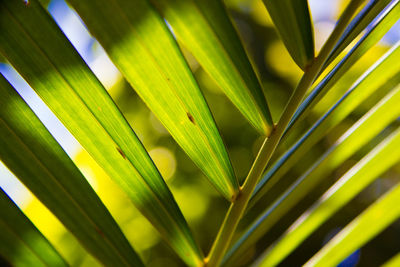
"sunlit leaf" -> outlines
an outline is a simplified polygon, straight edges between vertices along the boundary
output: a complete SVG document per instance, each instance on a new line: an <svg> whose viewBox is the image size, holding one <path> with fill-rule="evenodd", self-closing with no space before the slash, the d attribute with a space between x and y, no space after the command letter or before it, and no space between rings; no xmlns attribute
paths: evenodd
<svg viewBox="0 0 400 267"><path fill-rule="evenodd" d="M326 93L353 65L357 61L374 45L379 41L400 18L400 1L398 0L392 2L390 5L374 24L372 28L368 30L365 34L350 51L329 73L313 90L302 103L297 110L287 128L286 133L298 122L302 121L311 109Z"/></svg>
<svg viewBox="0 0 400 267"><path fill-rule="evenodd" d="M396 63L400 62L400 43L397 43L394 47L387 52L384 56L364 73L335 105L321 118L293 145L275 162L257 186L254 192L250 205L252 205L269 191L284 174L300 160L302 156L310 150L322 137L351 113L355 108L361 104L376 91L381 89L382 86L393 77L399 76L400 72L400 65Z"/></svg>
<svg viewBox="0 0 400 267"><path fill-rule="evenodd" d="M313 28L310 16L310 13L307 0L263 0L268 11L282 39L290 54L299 67L304 70L307 66L314 58L314 37Z"/></svg>
<svg viewBox="0 0 400 267"><path fill-rule="evenodd" d="M329 58L325 65L327 65L333 60L353 41L379 14L392 0L375 0L369 2L357 15L348 26L346 30L339 41L336 45Z"/></svg>
<svg viewBox="0 0 400 267"><path fill-rule="evenodd" d="M30 221L0 187L0 208L1 212L0 221L0 255L10 263L16 266L67 266L67 264L64 260L49 242Z"/></svg>
<svg viewBox="0 0 400 267"><path fill-rule="evenodd" d="M274 266L278 264L304 240L335 213L375 180L384 172L395 164L400 161L400 128L383 141L372 151L367 155L337 181L319 200L296 221L276 244L263 255L260 266Z"/></svg>
<svg viewBox="0 0 400 267"><path fill-rule="evenodd" d="M172 28L179 41L193 54L202 66L217 83L229 98L256 129L261 133L265 135L269 134L272 128L273 122L261 87L238 37L225 9L221 1L209 0L198 1L192 0L154 0L153 3L163 14Z"/></svg>
<svg viewBox="0 0 400 267"><path fill-rule="evenodd" d="M277 222L285 214L291 209L325 178L326 174L334 170L338 167L353 154L366 144L389 124L400 116L400 105L398 105L400 98L400 87L397 87L383 99L348 130L299 178L273 203L252 223L244 233L232 247L225 257L225 263L233 261L239 257Z"/></svg>
<svg viewBox="0 0 400 267"><path fill-rule="evenodd" d="M46 104L84 148L74 164L13 88L1 77L6 94L0 88L0 161L0 172L7 171L0 181L13 194L21 185L11 178L7 167L27 188L45 204L30 203L26 210L27 219L0 190L0 266L41 266L66 265L143 266L132 247L137 248L148 266L243 266L259 264L258 257L266 265L278 265L290 254L290 264L298 265L306 260L297 254L303 242L329 224L359 194L382 185L387 189L394 188L399 170L400 146L400 43L383 55L398 37L394 24L400 19L400 0L358 0L319 2L314 10L318 25L318 39L326 39L318 53L314 55L313 25L307 0L227 0L97 0L0 0L0 69L36 112ZM343 264L361 255L360 262L368 261L370 256L360 252L365 240L387 227L378 220L378 231L366 228L367 237L345 232L344 244L328 244L330 251L322 250L315 258L326 257L320 265ZM384 236L392 251L380 251L378 260L386 260L396 252L395 237ZM23 217L29 228L2 222L18 220L8 217L10 206ZM226 149L200 87L208 89L205 94L215 113L227 145ZM68 261L64 261L38 231L31 225L33 221ZM125 237L101 201L100 196L124 227ZM80 166L99 191L98 197L76 166ZM232 168L227 150L232 157L238 175L247 178L239 185ZM195 241L182 212L193 225L202 247ZM293 90L293 72L301 69L304 73ZM272 113L280 119L274 125L263 90L265 85ZM148 153L121 112L120 107L148 148ZM326 13L332 18L340 15L335 24L318 19ZM275 30L282 40L283 50L277 51ZM385 172L389 178L378 184L372 182ZM281 58L287 48L290 65ZM99 80L116 84L107 83L112 99ZM397 267L399 259L394 257L388 264ZM22 91L27 85L18 74L31 86L27 92ZM81 250L79 242L95 258ZM310 207L306 202L321 197ZM372 229L376 221L371 216L369 220ZM258 131L259 138L245 120ZM129 199L134 203L138 211L130 205ZM250 63L252 58L259 73ZM7 200L2 208L3 194ZM208 250L205 258L201 248ZM165 181L171 185L172 195ZM160 241L161 236L170 247ZM31 87L45 103L32 92Z"/></svg>
<svg viewBox="0 0 400 267"><path fill-rule="evenodd" d="M6 165L60 220L95 257L105 264L115 264L128 265L130 261L141 266L141 261L131 247L114 220L81 173L40 121L23 100L6 81L4 77L0 75L0 122L0 158Z"/></svg>
<svg viewBox="0 0 400 267"><path fill-rule="evenodd" d="M382 265L382 267L396 267L400 266L400 252L398 253Z"/></svg>
<svg viewBox="0 0 400 267"><path fill-rule="evenodd" d="M349 255L374 237L400 217L400 184L399 184L383 196L349 224L342 230L316 254L303 266L336 266Z"/></svg>
<svg viewBox="0 0 400 267"><path fill-rule="evenodd" d="M165 183L142 145L103 87L76 52L55 23L38 2L33 0L27 6L21 1L1 1L0 18L0 51L32 87L82 145L108 174L112 178L122 187L136 206L158 230L166 240L188 264L195 265L201 261L201 254L179 209Z"/></svg>
<svg viewBox="0 0 400 267"><path fill-rule="evenodd" d="M121 0L111 2L106 0L94 1L69 0L68 1L81 17L90 31L97 39L124 76L151 110L161 121L177 142L206 175L214 186L229 200L235 199L238 192L238 183L234 175L229 158L210 111L173 37L164 21L146 0L127 1Z"/></svg>

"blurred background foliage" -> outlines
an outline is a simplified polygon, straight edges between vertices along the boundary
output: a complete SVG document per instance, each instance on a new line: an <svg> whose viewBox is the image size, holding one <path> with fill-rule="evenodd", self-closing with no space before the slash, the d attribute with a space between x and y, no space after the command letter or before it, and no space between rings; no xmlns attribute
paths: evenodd
<svg viewBox="0 0 400 267"><path fill-rule="evenodd" d="M157 119L142 102L112 64L100 46L89 34L73 11L61 0L44 1L52 15L87 63L107 88L146 148L167 182L191 228L204 251L208 251L229 205L204 178L200 171L177 145ZM12 82L77 164L119 224L130 242L149 266L183 266L181 262L142 215L133 206L124 192L120 190L45 108L31 90L6 63L1 63L0 70ZM302 72L292 60L278 36L261 0L226 0L226 4L264 87L274 120L278 119ZM182 47L184 53L207 100L228 150L235 171L241 182L245 178L260 146L262 140L189 53ZM38 228L73 266L94 266L99 264L88 254L54 216L7 171L3 165L1 171L0 184L9 194ZM400 180L400 163L383 175L328 221L283 262L281 266L295 266L295 263L304 262L317 252L329 238L386 191ZM263 199L251 209L242 221L238 232L250 223L261 210L266 207L300 175L343 133L388 91L383 88L373 95L337 126L321 141L313 147ZM367 68L388 50L393 41L399 38L400 32L398 23L385 38L352 67L317 106L303 123L279 147L275 157L279 155L326 111L325 99L338 99ZM293 212L289 213L248 253L243 262L252 257L281 235L286 228L336 180L376 144L387 136L388 131L384 131L365 147L327 177L321 185L296 206ZM377 266L396 254L400 244L400 222L398 221L348 259L346 266L354 266L351 262L358 262L359 266ZM315 27L316 45L317 51L332 29L340 11L349 2L345 0L309 1Z"/></svg>

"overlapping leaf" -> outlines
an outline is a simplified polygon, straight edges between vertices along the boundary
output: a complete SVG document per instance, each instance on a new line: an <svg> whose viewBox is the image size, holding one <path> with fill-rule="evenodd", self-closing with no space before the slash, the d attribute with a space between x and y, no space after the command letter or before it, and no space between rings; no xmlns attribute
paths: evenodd
<svg viewBox="0 0 400 267"><path fill-rule="evenodd" d="M0 208L1 212L0 221L0 255L10 263L16 266L67 266L67 264L60 255L49 242L30 221L0 187Z"/></svg>
<svg viewBox="0 0 400 267"><path fill-rule="evenodd" d="M400 43L397 43L393 48L388 51L385 55L365 72L336 104L320 119L285 153L281 156L269 170L257 186L254 192L250 205L254 203L269 191L272 187L294 164L300 160L302 156L328 132L348 115L359 105L376 91L381 89L384 84L400 74L400 65L398 63L400 59Z"/></svg>
<svg viewBox="0 0 400 267"><path fill-rule="evenodd" d="M107 173L112 178L125 190L133 202L158 230L188 265L198 265L202 260L202 256L176 203L162 178L142 145L103 87L76 52L56 24L36 0L30 0L28 5L24 5L23 1L0 1L0 51L27 81L69 130Z"/></svg>
<svg viewBox="0 0 400 267"><path fill-rule="evenodd" d="M114 220L86 180L66 154L28 106L7 82L4 77L0 75L0 122L0 158L7 166L61 221L95 257L105 264L115 264L128 265L132 263L141 266L141 261L131 247Z"/></svg>
<svg viewBox="0 0 400 267"><path fill-rule="evenodd" d="M398 129L392 135L388 137L379 145L343 176L308 210L293 224L280 240L276 242L276 245L266 252L260 265L263 266L274 266L278 264L304 240L313 232L336 212L376 179L384 172L395 164L400 161L400 129Z"/></svg>
<svg viewBox="0 0 400 267"><path fill-rule="evenodd" d="M366 28L391 1L392 0L373 0L368 3L357 15L348 26L333 50L328 60L325 65L326 66L342 52L357 36L359 34Z"/></svg>
<svg viewBox="0 0 400 267"><path fill-rule="evenodd" d="M89 30L97 39L124 76L151 110L161 121L177 142L206 175L214 186L229 200L234 199L238 192L238 183L234 175L227 153L209 109L173 37L164 21L160 16L146 0L125 1L121 0L108 1L68 0L82 18Z"/></svg>
<svg viewBox="0 0 400 267"><path fill-rule="evenodd" d="M400 252L398 253L382 265L382 267L396 267L400 265Z"/></svg>
<svg viewBox="0 0 400 267"><path fill-rule="evenodd" d="M311 109L326 93L352 66L356 62L374 45L379 41L400 18L400 0L392 1L384 13L380 15L373 26L357 43L351 50L329 73L313 90L302 103L292 118L286 130L287 133L297 122L302 121Z"/></svg>
<svg viewBox="0 0 400 267"><path fill-rule="evenodd" d="M153 3L159 9L173 29L174 33L178 39L194 56L230 99L254 127L261 133L265 135L269 135L273 125L270 113L260 84L254 72L243 48L236 32L221 1L209 0L198 1L192 0L154 0Z"/></svg>
<svg viewBox="0 0 400 267"><path fill-rule="evenodd" d="M390 93L340 137L332 147L323 155L294 183L272 204L265 210L245 232L232 247L225 258L225 263L231 262L245 251L257 240L265 233L287 212L292 208L318 184L326 176L323 176L338 167L347 159L359 149L366 144L390 123L400 116L400 107L398 104L400 100L400 87L398 87Z"/></svg>
<svg viewBox="0 0 400 267"><path fill-rule="evenodd" d="M306 267L313 266L336 266L349 255L374 237L400 217L400 184L397 185L373 204L359 216L355 219L342 230L305 264Z"/></svg>
<svg viewBox="0 0 400 267"><path fill-rule="evenodd" d="M314 58L314 36L312 23L307 0L263 0L268 11L275 25L282 40L290 54L299 67L304 70L307 66Z"/></svg>

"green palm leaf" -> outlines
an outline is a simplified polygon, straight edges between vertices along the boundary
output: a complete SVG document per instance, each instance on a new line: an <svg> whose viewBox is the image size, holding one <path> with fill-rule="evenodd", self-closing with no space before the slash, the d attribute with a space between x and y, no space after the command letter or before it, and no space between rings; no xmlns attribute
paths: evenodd
<svg viewBox="0 0 400 267"><path fill-rule="evenodd" d="M293 145L275 162L254 190L252 199L250 205L252 205L263 196L267 194L274 184L276 184L282 176L286 174L291 167L300 160L303 155L308 151L328 132L351 113L355 108L361 104L376 91L381 89L387 81L391 81L392 77L398 77L400 73L400 65L396 64L400 59L400 43L398 43L384 55L380 59L363 74L337 103L321 118Z"/></svg>
<svg viewBox="0 0 400 267"><path fill-rule="evenodd" d="M385 35L398 20L400 17L400 1L393 1L385 11L377 20L373 26L352 49L329 73L313 90L302 103L292 118L286 130L286 133L297 122L299 122L303 120L310 110L345 73L349 70L354 63L358 60Z"/></svg>
<svg viewBox="0 0 400 267"><path fill-rule="evenodd" d="M395 267L400 265L400 253L397 253L397 254L382 265L382 267Z"/></svg>
<svg viewBox="0 0 400 267"><path fill-rule="evenodd" d="M332 147L322 156L294 183L272 204L258 217L232 247L225 258L225 262L231 262L242 254L276 223L287 212L313 189L324 178L326 174L338 167L347 159L358 150L366 144L389 124L400 116L400 107L398 104L400 100L400 87L398 87L390 93L340 137Z"/></svg>
<svg viewBox="0 0 400 267"><path fill-rule="evenodd" d="M314 231L334 214L338 210L349 202L353 198L375 180L384 172L395 164L400 161L400 150L396 148L400 147L400 128L397 131L383 141L373 150L337 181L321 198L295 222L293 224L280 240L278 240L274 246L266 252L261 261L261 266L274 266L278 264L304 240Z"/></svg>
<svg viewBox="0 0 400 267"><path fill-rule="evenodd" d="M212 0L195 1L193 0L164 0L160 1L156 0L154 3L160 10L172 27L174 32L178 39L196 58L203 67L218 84L225 93L253 126L261 133L268 136L273 126L272 119L260 84L253 70L245 52L222 3L223 2Z"/></svg>
<svg viewBox="0 0 400 267"><path fill-rule="evenodd" d="M22 212L6 194L0 187L0 211L1 209L0 225L1 229L0 234L0 254L11 264L18 266L68 266L64 260L49 242Z"/></svg>
<svg viewBox="0 0 400 267"><path fill-rule="evenodd" d="M370 240L400 217L400 184L399 184L383 196L349 224L341 231L326 245L303 266L335 266L338 264L354 251Z"/></svg>
<svg viewBox="0 0 400 267"><path fill-rule="evenodd" d="M44 203L93 255L105 264L129 265L130 262L139 266L143 265L140 260L109 213L86 180L66 154L39 120L13 88L7 82L4 77L0 75L0 93L2 97L0 101L0 158L17 177Z"/></svg>
<svg viewBox="0 0 400 267"><path fill-rule="evenodd" d="M392 0L375 0L369 2L363 9L352 21L348 26L345 31L341 38L336 45L331 54L328 60L325 65L326 67L331 62L359 35L384 9Z"/></svg>
<svg viewBox="0 0 400 267"><path fill-rule="evenodd" d="M212 184L229 200L235 199L238 192L238 183L234 175L229 158L210 111L192 75L163 19L157 14L146 0L126 1L121 0L109 1L81 1L69 0L91 32L105 49L112 60L146 104L160 120L183 149L207 176Z"/></svg>
<svg viewBox="0 0 400 267"><path fill-rule="evenodd" d="M67 128L107 173L112 178L126 191L132 201L187 263L191 265L197 265L201 260L201 254L179 209L165 183L142 145L105 90L49 16L36 1L29 1L29 5L25 6L23 2L15 1L1 1L0 32L0 51L12 64L60 119ZM46 35L41 34L45 31Z"/></svg>
<svg viewBox="0 0 400 267"><path fill-rule="evenodd" d="M12 82L12 87L0 74L0 160L49 210L71 234L48 221L35 201L25 207L28 219L7 196L19 186L9 173L0 177L0 184L9 190L5 194L0 188L0 265L33 266L73 265L138 266L166 266L179 265L202 267L235 266L248 263L274 266L284 261L297 265L305 260L295 253L305 241L334 222L338 211L348 205L356 197L365 198L360 192L376 185L373 181L386 172L385 184L395 189L372 205L315 255L310 254L308 265L335 266L399 217L399 185L395 188L400 158L400 104L400 45L395 27L400 18L400 0L350 0L344 8L326 9L340 3L318 3L314 16L340 16L318 54L314 55L314 34L308 0L225 1L221 0L69 0L65 1L33 0L0 1L0 70ZM25 80L88 153L82 151L73 162L45 127L54 125L42 111L43 104L18 75ZM383 244L380 239L362 249L361 262L379 265L395 253L397 239L383 233L385 246L393 248L369 255L370 247ZM218 86L227 97L212 90L205 92L222 127L226 148L200 87ZM268 86L271 111L282 115L274 125L264 92L263 85ZM316 26L318 39L331 30L325 20ZM98 197L80 171L93 178L101 193ZM101 201L106 203L124 227L126 237ZM74 237L94 258L86 253L76 253ZM109 80L114 82L110 88L111 97L98 79ZM129 119L146 144L145 148L123 115ZM276 39L275 28L291 58L279 54L286 51ZM192 233L171 191L194 228ZM384 263L389 266L398 266L399 255ZM58 241L55 245L68 262L61 257L46 239ZM197 82L185 59L195 71L200 64L204 72L196 72ZM336 171L345 174L333 185L326 178L337 179ZM308 196L321 198L310 207L307 203ZM232 167L245 179L240 186ZM156 166L169 178L170 190ZM127 239L141 252L143 263ZM252 66L250 58L256 59L258 74ZM204 183L202 171L215 189ZM29 220L47 233L45 238ZM42 117L45 125L34 114L30 107ZM91 71L77 51L90 63ZM245 120L262 135L257 136ZM272 228L283 234L278 239ZM292 84L302 74L293 90ZM170 247L159 240L159 234ZM130 200L138 209L131 208ZM227 152L232 156L233 167Z"/></svg>
<svg viewBox="0 0 400 267"><path fill-rule="evenodd" d="M307 0L282 0L278 1L274 0L263 0L268 11L275 25L282 40L293 59L300 68L304 70L311 62L314 58L314 36L310 13Z"/></svg>

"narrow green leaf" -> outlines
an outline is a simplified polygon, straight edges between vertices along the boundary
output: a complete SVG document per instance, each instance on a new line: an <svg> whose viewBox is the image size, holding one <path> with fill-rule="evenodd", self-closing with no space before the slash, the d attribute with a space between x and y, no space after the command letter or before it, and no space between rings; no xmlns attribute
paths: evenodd
<svg viewBox="0 0 400 267"><path fill-rule="evenodd" d="M325 64L325 67L331 63L360 33L375 19L391 1L392 0L375 0L369 2L357 15L348 26L345 31L341 38L336 45L331 54L329 58Z"/></svg>
<svg viewBox="0 0 400 267"><path fill-rule="evenodd" d="M142 265L140 260L107 210L81 173L40 121L27 105L1 74L0 77L0 138L0 158L11 171L42 201L78 239L88 251L105 264L129 265L131 263Z"/></svg>
<svg viewBox="0 0 400 267"><path fill-rule="evenodd" d="M158 230L164 238L184 260L188 265L196 265L202 261L202 255L171 193L142 145L108 94L71 45L51 18L36 0L30 0L26 7L22 1L0 1L0 51L26 80L82 145L108 174L112 178L125 190L132 201L136 206Z"/></svg>
<svg viewBox="0 0 400 267"><path fill-rule="evenodd" d="M362 246L382 231L400 217L400 184L397 185L373 204L366 210L349 224L341 231L303 266L322 266L327 267L332 266L336 266L354 251Z"/></svg>
<svg viewBox="0 0 400 267"><path fill-rule="evenodd" d="M400 161L400 128L384 140L372 151L367 155L337 181L322 197L295 222L283 236L276 244L263 255L260 266L274 266L278 264L312 233L335 213L375 180L384 172L395 164Z"/></svg>
<svg viewBox="0 0 400 267"><path fill-rule="evenodd" d="M256 158L241 188L241 195L230 207L226 215L222 225L207 257L207 265L214 266L220 266L223 259L230 245L236 228L246 209L247 205L258 182L281 140L283 134L292 116L303 99L306 92L312 83L329 54L329 52L333 47L348 23L354 10L351 6L348 6L339 20L338 24L333 31L319 54L302 77L290 98L276 126L269 137L264 139Z"/></svg>
<svg viewBox="0 0 400 267"><path fill-rule="evenodd" d="M324 154L294 183L272 204L266 209L244 233L232 247L225 257L224 263L232 262L239 257L277 222L285 214L292 208L317 185L325 176L325 174L331 172L338 167L353 154L366 144L389 124L400 116L400 105L398 105L400 98L400 87L397 87L382 100L358 121L335 142Z"/></svg>
<svg viewBox="0 0 400 267"><path fill-rule="evenodd" d="M223 5L222 1L208 0L199 1L191 0L154 0L153 3L159 9L173 29L174 33L178 39L194 56L203 67L216 82L232 102L242 113L253 126L262 134L267 135L271 132L273 125L272 119L260 84L255 74L234 28Z"/></svg>
<svg viewBox="0 0 400 267"><path fill-rule="evenodd" d="M0 187L0 208L1 212L0 221L0 255L14 266L67 266L67 264L64 260L49 242L38 230Z"/></svg>
<svg viewBox="0 0 400 267"><path fill-rule="evenodd" d="M351 50L313 90L302 103L297 110L287 128L285 134L297 123L303 120L310 110L343 75L372 47L373 47L400 18L400 0L392 2L385 12L378 19L373 26Z"/></svg>
<svg viewBox="0 0 400 267"><path fill-rule="evenodd" d="M105 49L112 60L146 104L161 121L177 142L209 179L212 184L229 200L235 199L238 192L238 183L235 176L226 150L204 98L173 37L164 21L146 0L125 1L121 0L109 1L105 0L93 1L70 0L68 1L81 17L90 31Z"/></svg>
<svg viewBox="0 0 400 267"><path fill-rule="evenodd" d="M263 0L264 3L275 25L282 40L293 59L300 68L304 70L307 66L314 58L314 38L313 27L307 0Z"/></svg>
<svg viewBox="0 0 400 267"><path fill-rule="evenodd" d="M250 205L251 206L263 196L267 194L272 187L276 184L283 175L300 160L302 156L310 150L312 146L316 144L324 135L332 129L345 118L358 106L375 92L385 85L385 83L395 77L400 75L400 65L396 63L400 62L400 41L391 49L377 62L366 71L353 85L337 103L321 118L293 145L275 162L257 186L254 192Z"/></svg>
<svg viewBox="0 0 400 267"><path fill-rule="evenodd" d="M398 253L382 265L382 267L396 267L400 266L400 252Z"/></svg>

